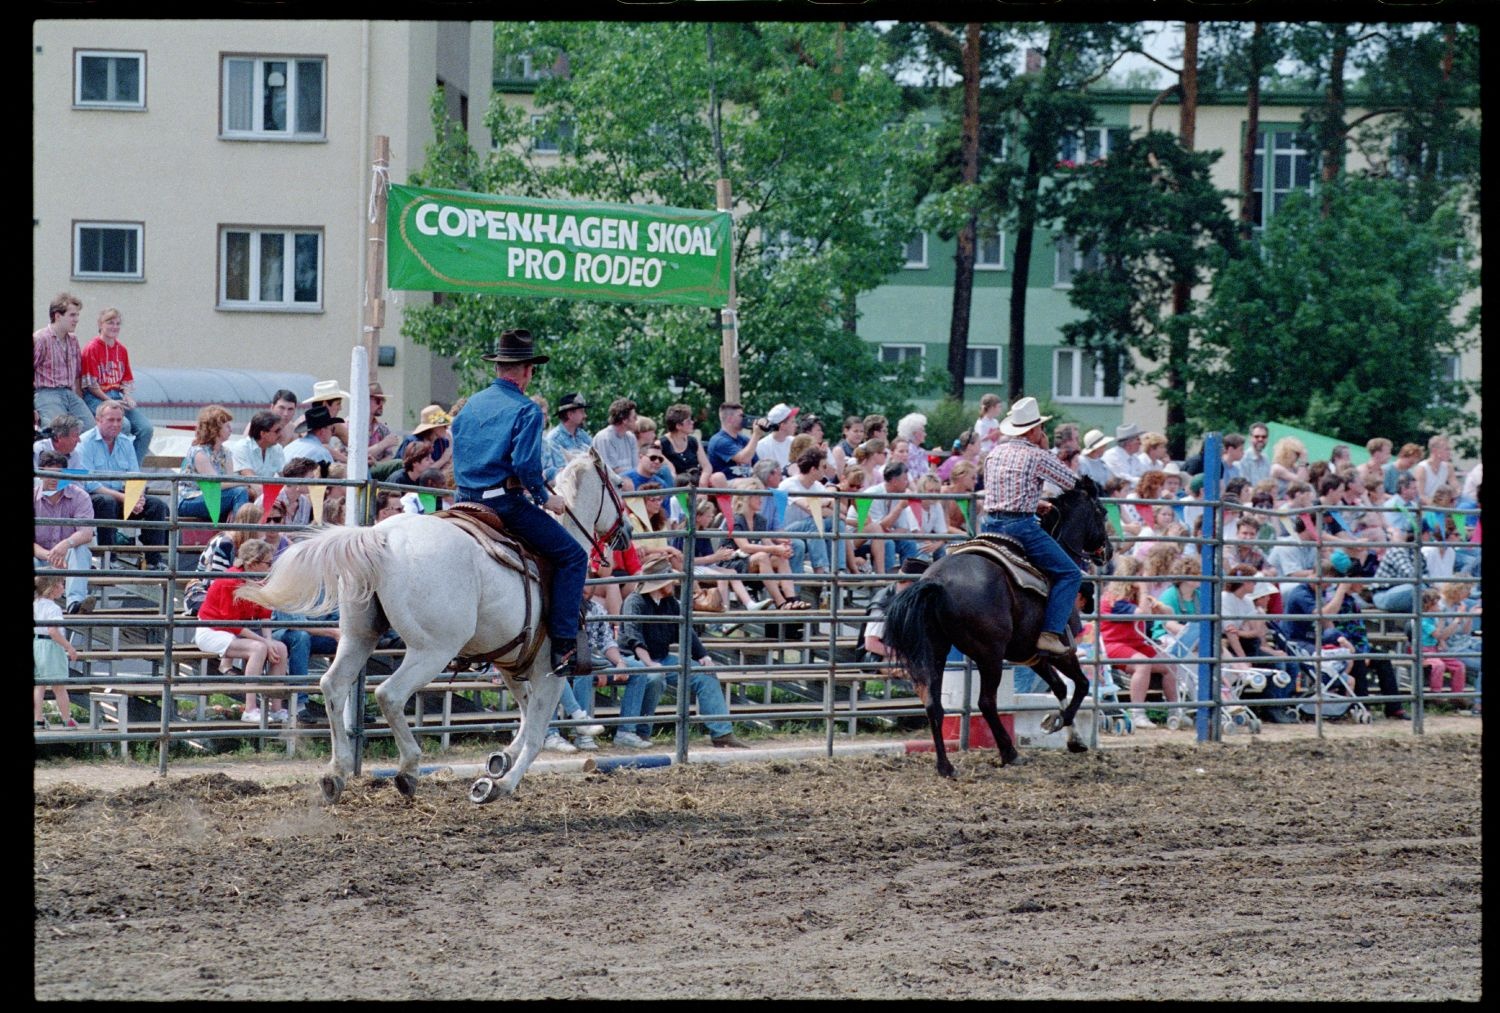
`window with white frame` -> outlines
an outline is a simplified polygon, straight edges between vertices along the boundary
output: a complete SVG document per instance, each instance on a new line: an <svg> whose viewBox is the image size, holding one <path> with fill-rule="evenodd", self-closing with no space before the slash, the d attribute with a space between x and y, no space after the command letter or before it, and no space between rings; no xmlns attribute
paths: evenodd
<svg viewBox="0 0 1500 1013"><path fill-rule="evenodd" d="M1104 361L1091 350L1072 348L1056 348L1054 352L1054 370L1053 399L1059 402L1073 402L1118 403L1122 401L1122 388L1123 362L1113 370L1106 370Z"/></svg>
<svg viewBox="0 0 1500 1013"><path fill-rule="evenodd" d="M1073 236L1060 235L1054 238L1055 257L1054 274L1054 287L1071 288L1077 273L1098 270L1102 264L1102 259L1097 249L1081 250Z"/></svg>
<svg viewBox="0 0 1500 1013"><path fill-rule="evenodd" d="M925 359L925 346L920 344L881 344L879 354L882 365L897 365L914 360L919 364ZM883 378L889 380L894 378L894 374L888 374Z"/></svg>
<svg viewBox="0 0 1500 1013"><path fill-rule="evenodd" d="M980 224L976 234L975 253L975 268L982 270L1004 270L1004 234L997 226Z"/></svg>
<svg viewBox="0 0 1500 1013"><path fill-rule="evenodd" d="M1252 220L1256 229L1264 228L1290 195L1299 191L1312 192L1314 155L1305 138L1294 128L1271 128L1259 132L1253 158L1251 204Z"/></svg>
<svg viewBox="0 0 1500 1013"><path fill-rule="evenodd" d="M997 383L1001 380L1000 363L1000 348L992 346L971 346L967 349L966 358L965 380L969 382Z"/></svg>
<svg viewBox="0 0 1500 1013"><path fill-rule="evenodd" d="M917 231L904 243L904 267L908 269L924 269L928 268L927 255L927 235L925 231Z"/></svg>
<svg viewBox="0 0 1500 1013"><path fill-rule="evenodd" d="M322 57L225 56L223 60L221 127L223 137L241 139L321 140L325 138L326 62Z"/></svg>
<svg viewBox="0 0 1500 1013"><path fill-rule="evenodd" d="M783 261L799 256L811 256L817 254L819 245L815 239L799 236L789 230L779 230L773 237L768 237L766 243L766 253L770 257Z"/></svg>
<svg viewBox="0 0 1500 1013"><path fill-rule="evenodd" d="M221 308L321 309L323 262L322 231L312 229L253 229L227 226L220 229L220 304Z"/></svg>
<svg viewBox="0 0 1500 1013"><path fill-rule="evenodd" d="M533 153L548 154L559 154L572 139L575 128L570 120L561 120L541 114L533 114L530 118L533 140L531 149Z"/></svg>
<svg viewBox="0 0 1500 1013"><path fill-rule="evenodd" d="M145 52L133 51L76 50L74 72L74 107L118 109L144 109L146 56Z"/></svg>
<svg viewBox="0 0 1500 1013"><path fill-rule="evenodd" d="M73 223L73 277L83 279L138 280L143 278L142 258L144 226L140 223L78 221Z"/></svg>
<svg viewBox="0 0 1500 1013"><path fill-rule="evenodd" d="M1130 131L1128 127L1100 127L1085 128L1065 135L1060 138L1057 161L1075 164L1086 164L1107 158L1124 147L1129 141Z"/></svg>

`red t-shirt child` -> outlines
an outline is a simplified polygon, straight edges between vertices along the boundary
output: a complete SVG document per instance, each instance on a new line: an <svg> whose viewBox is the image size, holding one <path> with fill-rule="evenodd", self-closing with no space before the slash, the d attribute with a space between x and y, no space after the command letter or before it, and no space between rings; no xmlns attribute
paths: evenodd
<svg viewBox="0 0 1500 1013"><path fill-rule="evenodd" d="M245 583L244 579L221 577L211 581L209 588L199 611L199 618L203 620L230 621L264 620L273 617L270 610L253 602L236 599L233 593ZM217 625L213 627L240 637L244 628L239 625ZM244 573L241 568L231 567L225 573Z"/></svg>
<svg viewBox="0 0 1500 1013"><path fill-rule="evenodd" d="M134 382L127 351L124 345L117 340L111 348L106 344L102 336L96 336L82 351L80 371L84 386L88 387L90 379L108 394L122 390L125 384Z"/></svg>

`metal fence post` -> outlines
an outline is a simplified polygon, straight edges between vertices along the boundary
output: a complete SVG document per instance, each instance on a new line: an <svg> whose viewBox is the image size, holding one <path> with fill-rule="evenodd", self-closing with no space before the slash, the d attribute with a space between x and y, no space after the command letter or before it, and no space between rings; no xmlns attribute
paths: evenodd
<svg viewBox="0 0 1500 1013"><path fill-rule="evenodd" d="M1200 555L1203 580L1199 588L1199 612L1205 615L1218 615L1219 562L1223 536L1220 530L1221 466L1221 436L1217 431L1206 434L1202 453L1204 463L1202 544ZM1217 677L1222 660L1222 644L1218 634L1219 620L1210 619L1199 623L1199 656L1206 659L1211 655L1204 647L1213 646L1212 661L1199 661L1197 697L1199 701L1213 700L1212 708L1200 705L1196 709L1195 725L1197 741L1217 740L1221 701L1218 689L1222 681Z"/></svg>

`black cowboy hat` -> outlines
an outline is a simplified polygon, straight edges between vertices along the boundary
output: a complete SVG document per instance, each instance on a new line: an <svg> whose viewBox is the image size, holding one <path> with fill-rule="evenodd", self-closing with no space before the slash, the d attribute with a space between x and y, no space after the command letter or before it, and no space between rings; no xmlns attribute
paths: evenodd
<svg viewBox="0 0 1500 1013"><path fill-rule="evenodd" d="M572 409L587 408L588 404L579 392L570 392L563 395L554 409L554 413L558 415Z"/></svg>
<svg viewBox="0 0 1500 1013"><path fill-rule="evenodd" d="M911 576L918 576L926 572L932 561L931 557L925 554L917 553L904 559L899 570L900 574Z"/></svg>
<svg viewBox="0 0 1500 1013"><path fill-rule="evenodd" d="M535 345L532 334L524 329L514 329L503 332L494 352L481 357L487 361L514 365L541 364L549 361L549 356L535 354Z"/></svg>
<svg viewBox="0 0 1500 1013"><path fill-rule="evenodd" d="M309 432L321 428L343 423L344 419L333 416L325 403L319 402L307 410L305 417L306 427Z"/></svg>

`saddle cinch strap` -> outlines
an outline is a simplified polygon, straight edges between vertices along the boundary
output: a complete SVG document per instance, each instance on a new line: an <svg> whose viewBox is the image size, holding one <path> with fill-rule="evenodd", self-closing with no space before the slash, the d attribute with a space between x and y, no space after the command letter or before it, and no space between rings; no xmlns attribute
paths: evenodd
<svg viewBox="0 0 1500 1013"><path fill-rule="evenodd" d="M458 503L452 507L437 512L433 515L454 524L472 537L489 558L504 567L518 573L526 580L535 581L541 590L544 609L547 584L543 579L539 562L504 526L500 518L492 511L476 504ZM488 662L495 662L512 675L523 675L529 671L539 651L544 635L540 624L533 622L531 594L522 594L525 612L521 632L499 648L481 655L457 658L448 666L456 672L468 667ZM503 663L498 659L519 647L520 653L511 663Z"/></svg>
<svg viewBox="0 0 1500 1013"><path fill-rule="evenodd" d="M959 543L949 548L949 555L972 553L980 554L1001 566L1009 575L1016 587L1046 598L1050 589L1050 580L1026 558L1022 545L1013 539L997 534L981 534L970 540Z"/></svg>

